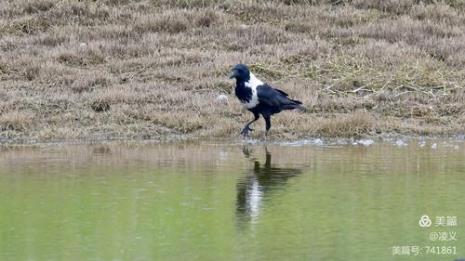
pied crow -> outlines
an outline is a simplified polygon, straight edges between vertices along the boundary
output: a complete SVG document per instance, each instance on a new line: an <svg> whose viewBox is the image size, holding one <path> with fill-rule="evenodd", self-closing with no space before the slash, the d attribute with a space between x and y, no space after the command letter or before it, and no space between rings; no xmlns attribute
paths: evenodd
<svg viewBox="0 0 465 261"><path fill-rule="evenodd" d="M253 130L250 126L252 123L259 119L259 115L263 115L266 125L265 139L268 134L268 132L271 127L271 115L281 112L282 110L303 109L302 102L288 98L288 94L281 90L274 88L258 79L252 74L247 66L243 64L236 64L232 70L230 78L236 78L235 94L242 104L254 115L254 119L246 124L240 133L244 136L248 136L249 132Z"/></svg>

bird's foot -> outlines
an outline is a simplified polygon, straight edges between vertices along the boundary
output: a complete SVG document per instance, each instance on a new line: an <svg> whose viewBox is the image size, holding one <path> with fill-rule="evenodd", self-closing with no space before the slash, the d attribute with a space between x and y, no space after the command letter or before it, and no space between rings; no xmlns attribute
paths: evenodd
<svg viewBox="0 0 465 261"><path fill-rule="evenodd" d="M244 137L249 137L249 132L253 131L253 129L248 126L245 126L242 130L240 134Z"/></svg>

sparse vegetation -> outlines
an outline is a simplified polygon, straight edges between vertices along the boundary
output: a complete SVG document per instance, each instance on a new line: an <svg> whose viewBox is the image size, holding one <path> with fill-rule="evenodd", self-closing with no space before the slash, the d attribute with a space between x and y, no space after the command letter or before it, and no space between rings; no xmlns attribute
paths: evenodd
<svg viewBox="0 0 465 261"><path fill-rule="evenodd" d="M249 64L258 76L283 89L304 102L308 109L305 113L287 112L275 117L271 138L298 138L314 136L347 137L393 133L413 135L452 135L465 133L465 0L399 0L379 1L357 0L276 0L272 1L188 0L165 1L145 0L134 1L120 0L92 1L64 0L19 0L0 3L0 142L130 138L156 139L175 135L189 138L236 137L243 123L250 119L249 113L241 113L241 107L233 96L233 82L227 79L228 70L238 62ZM220 94L230 95L229 103L217 104L214 99ZM260 136L263 123L259 122L253 135Z"/></svg>

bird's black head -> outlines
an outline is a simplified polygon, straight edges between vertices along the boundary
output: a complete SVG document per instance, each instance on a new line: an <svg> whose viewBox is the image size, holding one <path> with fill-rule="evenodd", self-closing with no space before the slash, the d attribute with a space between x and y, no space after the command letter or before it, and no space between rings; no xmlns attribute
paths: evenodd
<svg viewBox="0 0 465 261"><path fill-rule="evenodd" d="M230 78L236 78L236 80L241 81L248 81L250 78L250 72L247 66L243 64L237 64L232 70L230 76Z"/></svg>

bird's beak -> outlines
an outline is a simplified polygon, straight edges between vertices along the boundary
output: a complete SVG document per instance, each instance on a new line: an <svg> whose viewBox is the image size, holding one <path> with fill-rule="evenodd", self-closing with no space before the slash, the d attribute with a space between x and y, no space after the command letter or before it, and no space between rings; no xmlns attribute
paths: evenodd
<svg viewBox="0 0 465 261"><path fill-rule="evenodd" d="M236 77L237 76L237 72L238 71L234 70L230 73L229 78L231 79Z"/></svg>

